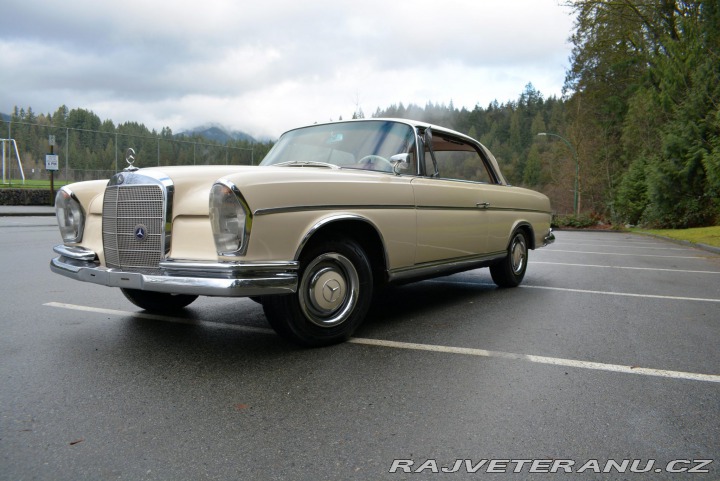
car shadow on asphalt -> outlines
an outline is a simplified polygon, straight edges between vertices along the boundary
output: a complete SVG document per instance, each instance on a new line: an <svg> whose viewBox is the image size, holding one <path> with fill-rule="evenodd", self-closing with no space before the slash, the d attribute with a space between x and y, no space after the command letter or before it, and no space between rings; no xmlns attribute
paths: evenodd
<svg viewBox="0 0 720 481"><path fill-rule="evenodd" d="M479 281L477 283L465 281L456 276L449 276L410 284L395 286L388 286L376 292L365 324L369 326L374 324L400 322L447 311L475 300L479 300L498 292L498 287Z"/></svg>
<svg viewBox="0 0 720 481"><path fill-rule="evenodd" d="M137 336L149 345L174 346L179 349L192 349L204 346L220 352L231 353L239 348L246 354L268 358L281 356L285 353L306 350L284 340L272 332L259 304L249 300L207 298L201 298L189 307L158 318L129 317L124 319L127 335ZM505 291L474 276L471 281L459 274L430 280L401 285L386 286L376 291L365 321L355 333L356 337L366 335L373 337L371 333L379 328L406 329L416 330L425 322L436 323L439 318L447 320L457 316L461 317L468 303L490 301Z"/></svg>

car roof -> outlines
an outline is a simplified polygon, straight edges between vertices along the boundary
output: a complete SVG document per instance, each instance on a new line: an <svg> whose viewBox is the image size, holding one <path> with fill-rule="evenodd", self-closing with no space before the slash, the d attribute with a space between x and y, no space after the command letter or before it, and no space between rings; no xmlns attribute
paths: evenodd
<svg viewBox="0 0 720 481"><path fill-rule="evenodd" d="M288 130L290 131L317 125L329 125L341 123L369 122L378 121L387 121L401 123L417 128L425 129L426 128L431 127L433 131L446 133L477 142L477 139L473 139L473 138L454 130L438 125L416 120L403 118L381 117L377 118L369 118L344 120L316 123L295 128Z"/></svg>

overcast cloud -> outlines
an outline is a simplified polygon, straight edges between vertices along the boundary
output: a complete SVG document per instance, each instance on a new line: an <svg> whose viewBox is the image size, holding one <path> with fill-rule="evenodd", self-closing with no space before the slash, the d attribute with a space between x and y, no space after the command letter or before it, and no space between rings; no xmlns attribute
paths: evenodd
<svg viewBox="0 0 720 481"><path fill-rule="evenodd" d="M338 0L262 0L251 2L228 0L184 1L125 0L121 2L5 0L0 18L0 112L11 113L14 107L32 107L36 113L53 113L60 105L87 109L116 123L136 121L158 131L167 125L176 133L211 121L258 136L276 136L290 128L309 123L350 118L358 105L368 116L393 104L453 103L457 107L487 106L490 102L516 100L530 81L545 97L560 95L570 52L568 41L573 22L568 9L558 5L558 0L365 0L357 3Z"/></svg>

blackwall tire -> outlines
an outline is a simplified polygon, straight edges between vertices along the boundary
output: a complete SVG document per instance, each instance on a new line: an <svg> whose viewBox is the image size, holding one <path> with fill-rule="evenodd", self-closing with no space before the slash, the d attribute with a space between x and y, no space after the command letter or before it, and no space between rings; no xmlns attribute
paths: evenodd
<svg viewBox="0 0 720 481"><path fill-rule="evenodd" d="M198 296L194 295L178 294L172 294L132 289L121 288L121 291L128 300L137 306L148 311L157 312L161 312L176 311L181 309L192 303Z"/></svg>
<svg viewBox="0 0 720 481"><path fill-rule="evenodd" d="M271 325L280 336L301 346L316 347L334 344L347 340L363 321L371 303L373 292L373 283L371 267L367 255L359 244L349 239L336 239L322 242L309 247L300 258L298 292L292 295L268 296L263 297L263 306L266 317Z"/></svg>
<svg viewBox="0 0 720 481"><path fill-rule="evenodd" d="M509 244L507 256L497 263L490 267L491 276L495 284L501 287L516 287L521 284L527 268L528 256L528 241L526 235L522 230L518 230L513 235Z"/></svg>

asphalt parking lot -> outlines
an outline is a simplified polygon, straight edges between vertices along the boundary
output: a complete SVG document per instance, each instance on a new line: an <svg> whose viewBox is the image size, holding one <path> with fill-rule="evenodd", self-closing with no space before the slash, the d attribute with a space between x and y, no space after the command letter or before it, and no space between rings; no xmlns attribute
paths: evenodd
<svg viewBox="0 0 720 481"><path fill-rule="evenodd" d="M0 479L75 480L122 479L174 480L519 479L676 479L719 480L720 468L720 255L653 238L621 233L559 231L554 245L532 252L525 283L518 289L496 289L485 269L390 289L378 296L369 317L350 343L307 351L282 342L269 328L258 305L249 300L199 298L182 316L153 316L135 308L116 290L72 281L50 273L48 264L59 235L51 217L0 217L2 332L0 339Z"/></svg>

